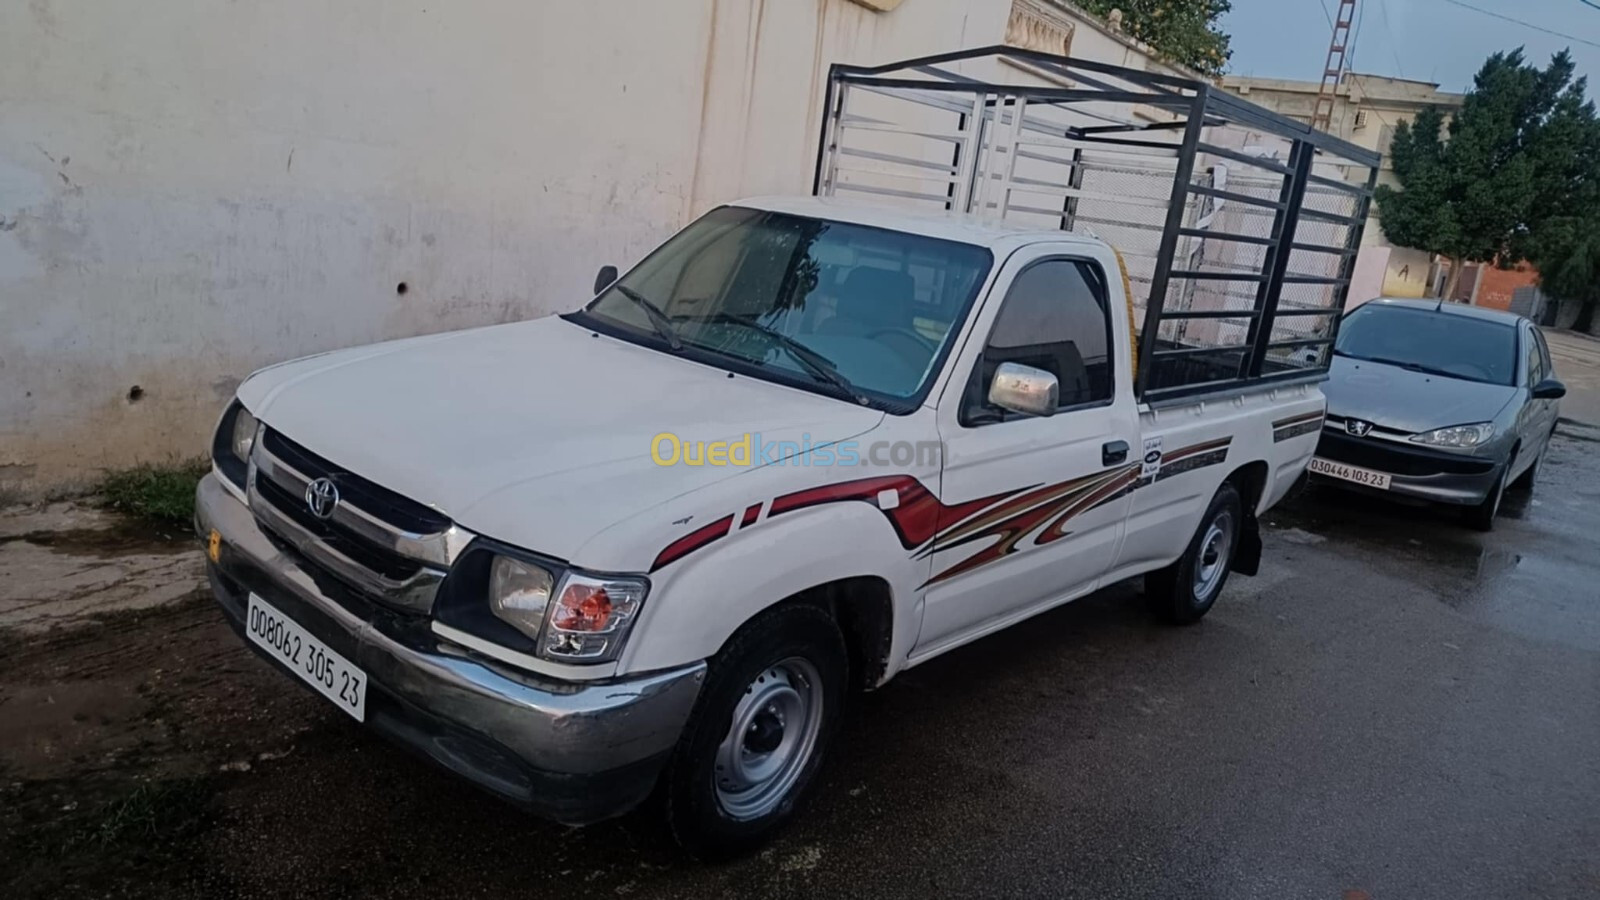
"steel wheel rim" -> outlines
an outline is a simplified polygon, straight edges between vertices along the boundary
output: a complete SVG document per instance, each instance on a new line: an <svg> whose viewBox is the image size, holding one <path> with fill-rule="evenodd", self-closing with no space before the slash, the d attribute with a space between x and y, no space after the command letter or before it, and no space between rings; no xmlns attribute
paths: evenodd
<svg viewBox="0 0 1600 900"><path fill-rule="evenodd" d="M716 798L725 813L736 820L749 820L768 815L782 803L811 759L821 730L823 705L820 674L814 665L801 657L790 657L763 669L747 687L733 711L729 730L717 748L713 776Z"/></svg>
<svg viewBox="0 0 1600 900"><path fill-rule="evenodd" d="M1194 593L1197 600L1207 601L1220 584L1227 570L1231 556L1234 526L1232 512L1223 512L1211 521L1200 542L1200 550L1194 577Z"/></svg>

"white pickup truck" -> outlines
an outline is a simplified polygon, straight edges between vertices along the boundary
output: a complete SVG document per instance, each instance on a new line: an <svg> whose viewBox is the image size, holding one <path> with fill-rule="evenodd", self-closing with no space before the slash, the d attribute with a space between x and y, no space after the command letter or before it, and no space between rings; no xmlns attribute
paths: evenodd
<svg viewBox="0 0 1600 900"><path fill-rule="evenodd" d="M1183 311L1128 292L1144 276L1104 240L961 208L928 215L825 197L750 200L712 209L621 277L603 269L593 300L569 315L343 350L270 367L246 379L220 422L196 509L217 600L249 643L351 716L488 790L562 823L586 823L625 812L658 790L673 834L695 854L718 855L750 847L787 819L816 774L850 688L877 688L903 670L1115 581L1142 574L1152 610L1168 622L1195 623L1215 604L1231 570L1253 573L1261 552L1256 519L1299 479L1316 445L1324 406L1318 366L1295 362L1332 339L1341 286L1330 281L1314 338L1252 328L1249 344L1180 342L1173 322L1271 318L1277 292L1244 311L1210 308L1192 292ZM1185 229L1217 241L1196 224L1199 149L1171 143L1174 224L1150 271L1173 282ZM839 193L845 89L871 86L880 72L834 69L820 193ZM1275 247L1290 244L1309 166L1297 173L1284 174ZM1021 106L990 105L961 127L991 118L994 131L1027 121ZM1281 289L1289 270L1262 252L1255 284ZM1117 149L1096 132L1064 132L1049 140ZM1087 205L1094 172L1080 154L1077 200ZM1221 114L1200 105L1198 136ZM1144 304L1143 339L1131 325Z"/></svg>

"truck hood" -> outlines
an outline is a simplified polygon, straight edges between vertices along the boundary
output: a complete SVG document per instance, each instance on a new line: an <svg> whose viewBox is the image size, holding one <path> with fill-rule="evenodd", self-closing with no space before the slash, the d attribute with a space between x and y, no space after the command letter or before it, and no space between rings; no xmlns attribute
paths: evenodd
<svg viewBox="0 0 1600 900"><path fill-rule="evenodd" d="M834 399L742 376L598 334L554 316L527 322L404 340L325 354L261 370L238 390L242 403L266 424L338 466L441 511L468 530L571 561L589 538L626 517L758 466L758 447L750 465L658 465L651 456L652 438L668 432L686 441L736 440L750 432L761 442L808 440L815 445L847 440L876 427L884 414Z"/></svg>
<svg viewBox="0 0 1600 900"><path fill-rule="evenodd" d="M1362 420L1378 425L1410 433L1420 433L1444 427L1493 421L1517 393L1517 387L1496 385L1423 373L1388 364L1335 356L1329 378L1323 389L1328 399L1328 411L1331 415Z"/></svg>

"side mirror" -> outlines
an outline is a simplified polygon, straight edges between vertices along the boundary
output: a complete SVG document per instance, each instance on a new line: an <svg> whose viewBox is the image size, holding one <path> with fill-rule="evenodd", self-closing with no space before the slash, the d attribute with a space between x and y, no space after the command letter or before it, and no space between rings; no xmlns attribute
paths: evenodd
<svg viewBox="0 0 1600 900"><path fill-rule="evenodd" d="M1532 388L1532 397L1536 399L1560 399L1566 395L1567 389L1563 383L1553 378L1546 378Z"/></svg>
<svg viewBox="0 0 1600 900"><path fill-rule="evenodd" d="M617 267L613 265L605 265L600 268L595 279L593 292L597 295L618 280L619 274Z"/></svg>
<svg viewBox="0 0 1600 900"><path fill-rule="evenodd" d="M1058 407L1059 383L1056 376L1044 370L1015 363L1007 362L999 365L993 377L988 394L989 403L1004 409L1026 415L1044 417L1053 415Z"/></svg>

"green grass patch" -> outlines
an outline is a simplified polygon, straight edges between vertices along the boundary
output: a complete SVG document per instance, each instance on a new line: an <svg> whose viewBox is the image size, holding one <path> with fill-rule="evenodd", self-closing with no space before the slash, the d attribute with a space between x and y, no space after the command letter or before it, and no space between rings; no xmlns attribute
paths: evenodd
<svg viewBox="0 0 1600 900"><path fill-rule="evenodd" d="M128 794L100 806L67 842L67 850L83 847L105 848L122 845L156 845L181 839L194 833L202 823L213 792L211 785L201 779L181 779L169 781L142 782Z"/></svg>
<svg viewBox="0 0 1600 900"><path fill-rule="evenodd" d="M148 518L187 524L193 520L195 491L198 481L210 470L210 463L204 459L194 459L174 463L148 464L109 473L100 484L97 493L110 508Z"/></svg>

